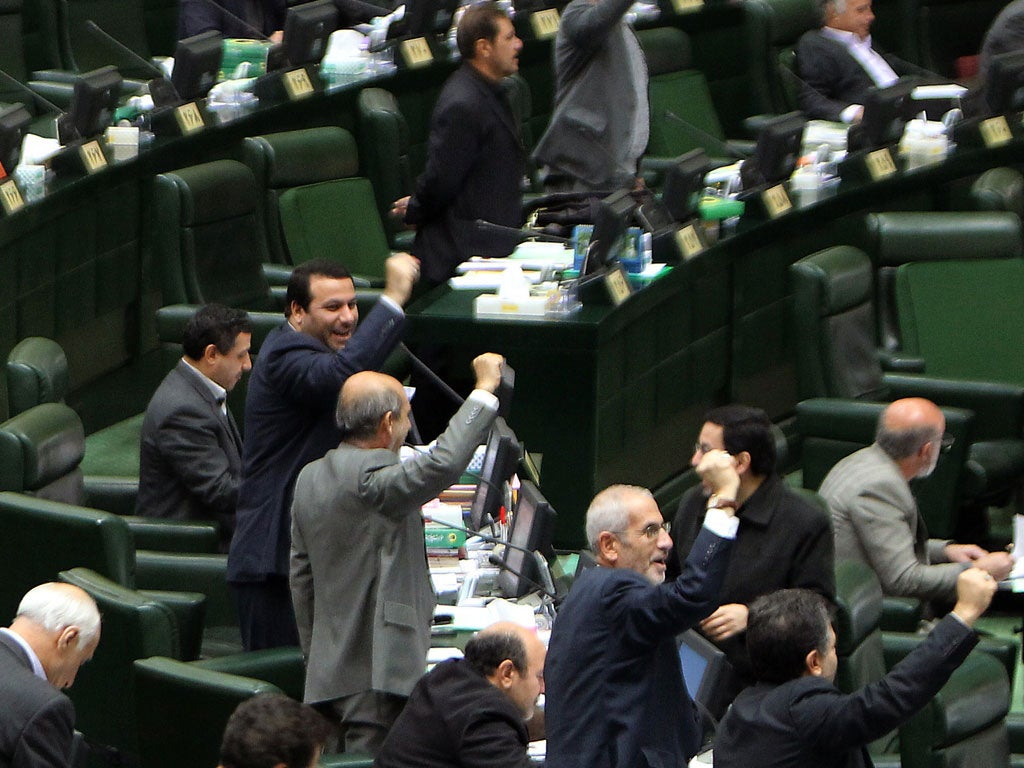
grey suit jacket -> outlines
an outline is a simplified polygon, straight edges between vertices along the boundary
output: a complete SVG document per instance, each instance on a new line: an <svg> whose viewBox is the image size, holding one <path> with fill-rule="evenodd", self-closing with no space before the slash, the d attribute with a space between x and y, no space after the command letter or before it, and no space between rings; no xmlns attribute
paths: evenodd
<svg viewBox="0 0 1024 768"><path fill-rule="evenodd" d="M909 486L896 465L878 445L871 445L845 458L829 471L819 491L832 511L836 561L852 560L864 563L874 570L886 595L949 600L955 599L957 577L966 566L958 563L943 563L945 541L928 539L926 529Z"/></svg>
<svg viewBox="0 0 1024 768"><path fill-rule="evenodd" d="M301 645L307 660L305 700L313 704L372 690L407 696L424 672L434 601L425 554L421 506L458 479L495 419L496 412L471 396L459 410L432 450L403 462L389 449L361 449L345 443L305 467L296 481L292 511L290 584Z"/></svg>
<svg viewBox="0 0 1024 768"><path fill-rule="evenodd" d="M0 768L64 768L70 764L74 723L74 709L70 699L47 682L33 675L30 662L23 649L12 638L0 632Z"/></svg>
<svg viewBox="0 0 1024 768"><path fill-rule="evenodd" d="M631 162L635 167L640 157L628 157L633 137L633 122L641 100L648 100L647 91L637 92L633 86L629 65L630 56L643 56L635 35L622 18L631 5L630 0L573 0L564 9L554 49L555 70L557 79L555 106L548 128L538 143L534 155L535 161L572 177L592 189L607 189L633 186L636 170L625 176L615 169Z"/></svg>
<svg viewBox="0 0 1024 768"><path fill-rule="evenodd" d="M241 473L241 437L230 413L224 415L211 392L183 360L169 372L154 394L147 408L141 435L139 492L137 502L137 513L145 516L187 520L215 520L219 522L225 551L234 527L234 518Z"/></svg>

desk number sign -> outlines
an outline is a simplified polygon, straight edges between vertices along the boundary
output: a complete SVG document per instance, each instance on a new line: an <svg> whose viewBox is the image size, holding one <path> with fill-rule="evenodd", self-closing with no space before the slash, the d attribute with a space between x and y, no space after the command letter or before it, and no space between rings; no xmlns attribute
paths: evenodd
<svg viewBox="0 0 1024 768"><path fill-rule="evenodd" d="M994 148L1008 143L1013 137L1005 116L1000 115L982 121L979 125L979 131L986 148Z"/></svg>
<svg viewBox="0 0 1024 768"><path fill-rule="evenodd" d="M553 38L557 33L560 22L560 17L557 9L553 8L549 8L535 12L531 15L530 20L533 32L535 37L540 40Z"/></svg>
<svg viewBox="0 0 1024 768"><path fill-rule="evenodd" d="M704 0L672 0L672 5L676 13L679 14L690 13L700 11L704 5Z"/></svg>
<svg viewBox="0 0 1024 768"><path fill-rule="evenodd" d="M0 203L5 214L12 214L24 207L24 201L17 186L13 180L9 180L0 184Z"/></svg>
<svg viewBox="0 0 1024 768"><path fill-rule="evenodd" d="M705 247L694 225L689 224L676 231L676 243L684 259L688 259L698 255L704 251Z"/></svg>
<svg viewBox="0 0 1024 768"><path fill-rule="evenodd" d="M791 210L793 206L783 185L781 184L769 188L761 193L761 198L770 219L775 219Z"/></svg>
<svg viewBox="0 0 1024 768"><path fill-rule="evenodd" d="M81 145L78 150L81 161L87 173L91 174L101 170L107 167L107 161L102 149L97 141L93 140Z"/></svg>
<svg viewBox="0 0 1024 768"><path fill-rule="evenodd" d="M429 45L424 37L418 37L402 41L400 47L400 51L407 68L412 69L425 66L429 64L433 61L433 57Z"/></svg>
<svg viewBox="0 0 1024 768"><path fill-rule="evenodd" d="M877 150L870 152L865 156L865 163L872 180L873 181L879 181L895 174L897 170L890 152L888 148L882 148Z"/></svg>
<svg viewBox="0 0 1024 768"><path fill-rule="evenodd" d="M610 299L613 306L619 306L632 294L632 290L629 284L624 267L620 263L615 267L611 268L604 278L604 283Z"/></svg>
<svg viewBox="0 0 1024 768"><path fill-rule="evenodd" d="M190 135L202 130L206 126L201 112L195 102L190 102L177 107L176 106L174 115L177 123L182 135Z"/></svg>
<svg viewBox="0 0 1024 768"><path fill-rule="evenodd" d="M290 101L294 101L302 99L312 95L315 91L314 87L305 68L298 68L285 73L283 77L283 83Z"/></svg>

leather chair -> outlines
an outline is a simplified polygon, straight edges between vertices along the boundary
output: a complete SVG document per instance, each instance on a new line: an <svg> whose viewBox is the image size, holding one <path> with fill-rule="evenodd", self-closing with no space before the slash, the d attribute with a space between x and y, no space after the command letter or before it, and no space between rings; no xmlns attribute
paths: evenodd
<svg viewBox="0 0 1024 768"><path fill-rule="evenodd" d="M975 208L981 211L1008 211L1024 218L1024 174L1015 168L997 167L988 170L979 176L971 186L970 196Z"/></svg>
<svg viewBox="0 0 1024 768"><path fill-rule="evenodd" d="M795 46L804 33L820 26L820 13L815 0L753 0L744 6L747 16L747 49L751 64L752 91L756 100L755 109L760 112L782 114L798 109L797 98L799 87L797 81L782 70L788 69L791 74L795 68Z"/></svg>
<svg viewBox="0 0 1024 768"><path fill-rule="evenodd" d="M983 515L976 508L961 520L959 511L964 503L977 507L1005 497L1024 476L1024 441L1021 437L1024 420L1024 388L971 381L949 381L912 374L886 373L881 360L899 368L901 359L884 355L878 350L872 266L868 257L855 247L839 246L812 254L789 267L795 296L794 321L798 339L797 350L799 394L801 398L834 398L839 409L843 400L886 402L903 397L923 396L941 405L974 411L973 425L966 438L971 446L959 476L940 484L933 475L918 488L918 500L933 537L953 537L957 531L983 533ZM804 477L804 483L813 483L813 478Z"/></svg>
<svg viewBox="0 0 1024 768"><path fill-rule="evenodd" d="M876 766L901 764L905 768L976 765L1009 766L1009 746L1005 719L1009 706L1010 685L1005 667L991 654L975 650L955 672L937 696L922 710L895 733L888 735L868 746ZM836 683L841 690L851 692L881 678L891 666L922 639L918 636L901 636L881 633L878 625L882 610L882 593L873 571L859 563L843 562L836 566L837 606L835 625L839 662Z"/></svg>
<svg viewBox="0 0 1024 768"><path fill-rule="evenodd" d="M144 60L150 60L150 51L145 28L144 7L142 3L125 4L115 0L56 0L61 52L65 69L74 72L86 72L108 65L114 65L124 77L146 82L154 76L153 69L142 66L140 62L86 27L88 20L93 22Z"/></svg>

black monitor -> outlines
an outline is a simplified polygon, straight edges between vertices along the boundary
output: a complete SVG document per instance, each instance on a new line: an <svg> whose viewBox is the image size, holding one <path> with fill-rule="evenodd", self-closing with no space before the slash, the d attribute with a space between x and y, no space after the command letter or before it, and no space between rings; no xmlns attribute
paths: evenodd
<svg viewBox="0 0 1024 768"><path fill-rule="evenodd" d="M448 30L452 23L453 16L459 4L457 0L407 0L405 16L403 20L404 34L412 38L432 35Z"/></svg>
<svg viewBox="0 0 1024 768"><path fill-rule="evenodd" d="M62 136L62 143L68 143L64 140L87 139L99 135L112 124L115 111L120 97L122 77L114 66L106 66L84 74L75 82L71 103L67 115L65 126L70 129L71 134Z"/></svg>
<svg viewBox="0 0 1024 768"><path fill-rule="evenodd" d="M724 707L721 699L727 692L726 688L733 671L723 651L697 632L691 629L678 636L678 653L685 683L691 698L702 705L719 718Z"/></svg>
<svg viewBox="0 0 1024 768"><path fill-rule="evenodd" d="M530 552L540 552L546 559L553 555L552 540L555 518L555 512L536 486L531 481L522 481L508 537L510 543ZM536 589L535 584L544 585L544 579L534 558L519 549L506 546L503 557L505 566L498 575L498 586L503 596L509 599L518 598ZM525 578L521 578L512 571L522 574Z"/></svg>
<svg viewBox="0 0 1024 768"><path fill-rule="evenodd" d="M595 201L592 207L593 228L585 259L581 269L581 276L599 274L615 262L620 251L623 238L626 234L633 214L636 208L636 202L628 190L619 190L599 201Z"/></svg>
<svg viewBox="0 0 1024 768"><path fill-rule="evenodd" d="M318 0L289 8L287 12L282 42L284 54L291 65L296 67L319 63L326 52L329 37L338 27L338 12L332 0Z"/></svg>
<svg viewBox="0 0 1024 768"><path fill-rule="evenodd" d="M181 100L188 101L204 98L216 82L223 55L223 42L218 31L208 31L179 41L176 48L171 80Z"/></svg>
<svg viewBox="0 0 1024 768"><path fill-rule="evenodd" d="M17 103L0 108L0 163L7 174L12 174L19 161L23 135L25 130L32 120L32 116L22 103Z"/></svg>
<svg viewBox="0 0 1024 768"><path fill-rule="evenodd" d="M678 157L666 174L662 194L662 202L675 222L685 222L693 218L697 212L701 193L703 189L703 180L708 168L708 159L704 149L696 149Z"/></svg>
<svg viewBox="0 0 1024 768"><path fill-rule="evenodd" d="M848 134L848 149L854 151L879 148L897 143L901 140L905 124L923 107L912 99L912 92L921 82L915 78L902 78L892 85L884 88L870 88L865 96L863 114L859 123L851 128Z"/></svg>
<svg viewBox="0 0 1024 768"><path fill-rule="evenodd" d="M504 419L499 416L492 427L485 450L480 476L470 511L469 528L478 532L498 519L500 510L505 500L505 487L515 472L521 455L521 449L515 434L508 426Z"/></svg>
<svg viewBox="0 0 1024 768"><path fill-rule="evenodd" d="M1024 111L1024 51L1001 54L991 58L985 86L985 93L989 114L996 115Z"/></svg>
<svg viewBox="0 0 1024 768"><path fill-rule="evenodd" d="M801 112L791 112L766 121L760 131L753 155L742 162L740 169L741 178L744 190L775 184L788 178L795 168L800 154L806 120Z"/></svg>

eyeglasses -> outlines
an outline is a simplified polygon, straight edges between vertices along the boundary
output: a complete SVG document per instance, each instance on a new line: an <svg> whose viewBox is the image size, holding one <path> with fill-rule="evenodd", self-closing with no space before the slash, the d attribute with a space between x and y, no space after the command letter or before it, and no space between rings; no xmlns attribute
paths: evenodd
<svg viewBox="0 0 1024 768"><path fill-rule="evenodd" d="M950 452L955 442L955 437L948 433L944 433L941 437L939 443L941 453L946 454Z"/></svg>
<svg viewBox="0 0 1024 768"><path fill-rule="evenodd" d="M693 450L694 453L705 454L715 449L709 445L699 442L694 443Z"/></svg>
<svg viewBox="0 0 1024 768"><path fill-rule="evenodd" d="M629 533L635 533L644 537L649 540L653 540L657 538L662 530L669 534L671 529L671 522L662 522L660 523L651 523L637 531L611 531L611 533L618 535Z"/></svg>

